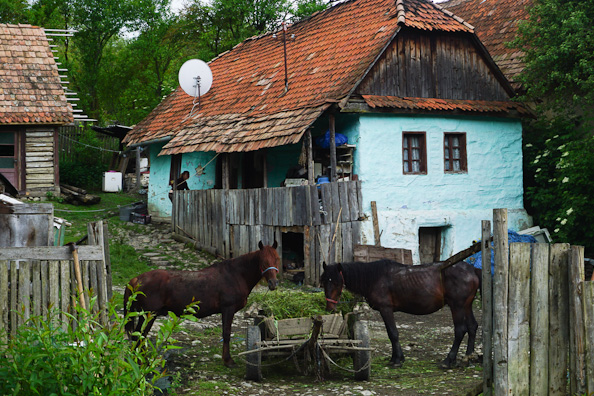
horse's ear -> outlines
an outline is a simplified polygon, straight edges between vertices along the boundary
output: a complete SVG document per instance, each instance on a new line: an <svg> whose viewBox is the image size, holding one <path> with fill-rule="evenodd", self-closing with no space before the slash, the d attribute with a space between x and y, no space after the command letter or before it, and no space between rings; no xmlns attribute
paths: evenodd
<svg viewBox="0 0 594 396"><path fill-rule="evenodd" d="M339 272L342 272L343 270L341 263L338 263L337 266Z"/></svg>
<svg viewBox="0 0 594 396"><path fill-rule="evenodd" d="M323 270L325 271L327 267L327 265L325 261L323 261Z"/></svg>
<svg viewBox="0 0 594 396"><path fill-rule="evenodd" d="M258 246L260 250L263 249L263 245L264 246L262 242L263 241L259 241Z"/></svg>
<svg viewBox="0 0 594 396"><path fill-rule="evenodd" d="M276 249L278 245L277 241L275 239L272 246L273 249Z"/></svg>

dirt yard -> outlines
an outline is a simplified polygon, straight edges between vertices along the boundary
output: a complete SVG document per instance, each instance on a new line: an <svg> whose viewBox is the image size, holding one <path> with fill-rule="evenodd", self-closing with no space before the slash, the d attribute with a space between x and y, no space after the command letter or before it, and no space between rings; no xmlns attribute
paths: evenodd
<svg viewBox="0 0 594 396"><path fill-rule="evenodd" d="M196 323L186 322L176 337L181 348L170 352L167 357L168 378L158 384L170 394L189 395L362 395L476 395L472 391L482 380L482 366L478 359L462 364L461 360L465 353L467 338L463 340L458 357L458 366L448 370L439 369L438 365L446 356L453 341L453 327L449 307L431 315L419 316L397 313L396 321L400 334L400 340L406 359L402 368L393 368L386 366L392 350L381 318L377 312L367 308L361 310L360 318L368 322L372 351L371 381L356 382L349 371L353 369L352 359L336 357L336 362L341 368L330 365L331 372L327 374L323 381L317 381L314 375L303 375L292 361L279 361L278 357L262 361L263 381L258 383L245 380L246 368L245 359L237 354L246 350L245 342L247 326L253 324L253 318L247 318L242 310L235 315L232 331L231 352L237 364L233 369L226 368L222 362L221 318L219 314L201 320ZM154 225L146 228L144 235L129 231L119 237L130 241L139 253L158 250L165 258L153 257L154 253L144 253L158 266L167 258L166 268L197 269L209 264L202 257L189 252L180 244L174 244L170 239L170 231L162 226ZM475 301L475 314L479 323L476 352L482 357L482 337L480 301ZM267 287L257 286L256 292L266 292Z"/></svg>
<svg viewBox="0 0 594 396"><path fill-rule="evenodd" d="M262 361L264 380L258 383L245 380L246 362L238 353L245 350L246 327L253 323L253 319L244 317L241 311L234 319L231 350L238 367L230 369L223 366L221 356L222 350L220 314L201 320L197 323L188 323L177 337L182 348L168 355L167 369L178 385L169 392L181 395L262 395L283 394L306 395L468 395L482 382L482 367L478 359L465 363L460 363L466 348L466 337L460 349L457 367L447 370L440 369L437 364L446 357L453 340L453 327L448 307L434 314L425 316L419 316L397 313L397 323L406 360L402 368L392 368L387 366L391 348L383 323L378 313L372 310L365 310L360 317L368 323L372 348L371 381L358 382L353 379L353 374L330 364L331 371L323 381L316 381L314 374L304 376L296 367L292 360L285 361L281 358L271 358ZM337 364L347 370L353 370L352 359L345 357L338 360ZM482 356L480 339L476 351ZM480 310L476 307L477 318L480 324ZM478 339L483 335L479 326Z"/></svg>

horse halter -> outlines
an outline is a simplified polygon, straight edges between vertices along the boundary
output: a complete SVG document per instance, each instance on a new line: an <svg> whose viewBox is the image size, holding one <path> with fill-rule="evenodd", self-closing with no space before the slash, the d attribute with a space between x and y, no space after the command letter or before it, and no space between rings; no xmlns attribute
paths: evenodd
<svg viewBox="0 0 594 396"><path fill-rule="evenodd" d="M341 290L339 294L339 298L341 297L342 291L344 287L345 283L344 277L342 271L339 271L339 273L342 279L342 283ZM336 304L340 303L339 302L338 300L334 300L326 297L326 301Z"/></svg>
<svg viewBox="0 0 594 396"><path fill-rule="evenodd" d="M279 271L278 268L272 266L270 267L269 267L262 271L261 273L262 277L267 271L272 270L276 270L278 274Z"/></svg>

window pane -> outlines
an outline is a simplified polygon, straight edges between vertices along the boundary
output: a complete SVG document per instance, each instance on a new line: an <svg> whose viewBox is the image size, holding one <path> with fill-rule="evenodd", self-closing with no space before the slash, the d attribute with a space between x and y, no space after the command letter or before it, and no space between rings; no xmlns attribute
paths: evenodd
<svg viewBox="0 0 594 396"><path fill-rule="evenodd" d="M449 149L445 149L447 150L444 150L444 157L446 160L449 159L449 153L450 155Z"/></svg>
<svg viewBox="0 0 594 396"><path fill-rule="evenodd" d="M459 148L455 148L453 151L453 158L456 159L460 159L460 150Z"/></svg>
<svg viewBox="0 0 594 396"><path fill-rule="evenodd" d="M457 136L453 136L453 146L455 147L459 147L459 137Z"/></svg>
<svg viewBox="0 0 594 396"><path fill-rule="evenodd" d="M13 132L8 132L10 133L0 133L0 144L10 144L10 145L14 144L14 136L15 136Z"/></svg>
<svg viewBox="0 0 594 396"><path fill-rule="evenodd" d="M14 159L12 158L0 158L0 168L11 169L15 168L14 167Z"/></svg>
<svg viewBox="0 0 594 396"><path fill-rule="evenodd" d="M404 160L406 161L410 160L409 159L408 151L410 150L404 150L403 155Z"/></svg>
<svg viewBox="0 0 594 396"><path fill-rule="evenodd" d="M404 162L404 171L405 173L410 172L409 168L409 164L408 162Z"/></svg>
<svg viewBox="0 0 594 396"><path fill-rule="evenodd" d="M450 161L445 161L445 170L448 171L450 170Z"/></svg>
<svg viewBox="0 0 594 396"><path fill-rule="evenodd" d="M454 171L460 171L460 161L456 160L453 163L454 167Z"/></svg>
<svg viewBox="0 0 594 396"><path fill-rule="evenodd" d="M403 142L403 146L404 148L408 148L408 137L406 136L404 136Z"/></svg>
<svg viewBox="0 0 594 396"><path fill-rule="evenodd" d="M417 173L420 172L420 163L418 161L414 161L413 164L413 172Z"/></svg>
<svg viewBox="0 0 594 396"><path fill-rule="evenodd" d="M446 148L449 147L449 136L446 136L444 140L444 144Z"/></svg>
<svg viewBox="0 0 594 396"><path fill-rule="evenodd" d="M411 147L417 148L421 147L419 145L419 140L418 136L413 136L411 139Z"/></svg>
<svg viewBox="0 0 594 396"><path fill-rule="evenodd" d="M420 158L420 150L418 149L413 149L412 152L412 159L416 161L418 161Z"/></svg>
<svg viewBox="0 0 594 396"><path fill-rule="evenodd" d="M14 147L16 146L10 145L0 145L0 157L14 157Z"/></svg>

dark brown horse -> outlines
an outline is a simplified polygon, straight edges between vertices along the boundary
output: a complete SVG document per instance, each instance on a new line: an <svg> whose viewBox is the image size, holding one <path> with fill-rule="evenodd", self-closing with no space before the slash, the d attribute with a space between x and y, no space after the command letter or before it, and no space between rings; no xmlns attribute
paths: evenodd
<svg viewBox="0 0 594 396"><path fill-rule="evenodd" d="M259 250L217 263L198 271L177 271L155 270L144 273L132 279L124 294L125 314L128 300L133 290L141 292L131 304L130 311L149 311L155 314L146 325L142 335L146 337L156 317L172 312L180 316L191 302L198 301L198 309L195 316L201 318L217 313L222 313L223 341L223 361L226 366L231 367L235 365L229 350L232 321L235 313L246 305L249 294L262 277L266 278L270 291L277 287L277 274L280 260L276 249L277 245L276 240L272 246L265 246L259 241ZM137 324L132 320L125 325L128 335L134 331L141 331L144 319L140 316Z"/></svg>
<svg viewBox="0 0 594 396"><path fill-rule="evenodd" d="M447 304L450 308L453 317L455 338L452 348L441 366L448 369L455 363L458 350L464 336L468 332L468 343L466 355L471 355L474 351L475 338L478 325L472 310L472 303L479 286L479 279L471 265L461 262L446 267L441 263L410 266L387 260L366 263L358 262L330 265L323 264L324 270L321 279L325 292L328 310L333 311L340 298L343 287L366 298L370 306L381 314L392 346L391 364L400 367L405 359L400 345L393 312L399 311L417 315L429 314L437 311Z"/></svg>

